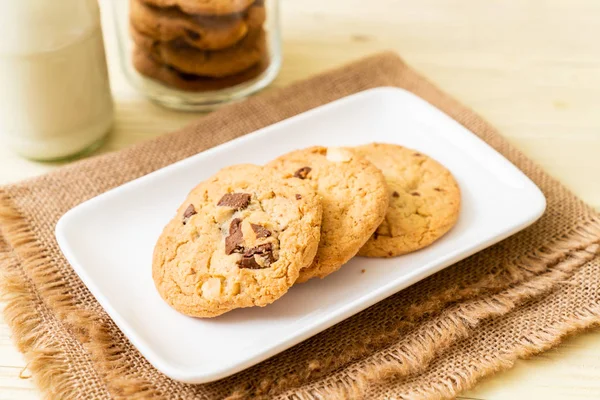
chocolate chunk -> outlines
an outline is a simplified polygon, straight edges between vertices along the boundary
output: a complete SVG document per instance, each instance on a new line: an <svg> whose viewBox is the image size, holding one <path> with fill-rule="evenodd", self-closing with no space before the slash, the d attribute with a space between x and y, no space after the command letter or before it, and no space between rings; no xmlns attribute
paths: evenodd
<svg viewBox="0 0 600 400"><path fill-rule="evenodd" d="M412 192L411 195L414 196L418 196L416 197L421 196L419 192Z"/></svg>
<svg viewBox="0 0 600 400"><path fill-rule="evenodd" d="M254 256L256 255L262 258L264 262L264 267L269 267L275 260L273 253L273 248L271 243L266 243L246 250L243 255L242 259L238 263L241 268L252 268L245 265L251 265L255 264L259 265L256 261Z"/></svg>
<svg viewBox="0 0 600 400"><path fill-rule="evenodd" d="M193 204L190 204L184 212L184 218L188 218L196 214L198 214L197 213Z"/></svg>
<svg viewBox="0 0 600 400"><path fill-rule="evenodd" d="M229 236L226 237L225 242L225 254L229 255L235 252L240 253L244 251L243 242L244 244L243 233L241 227L242 220L238 218L234 218L230 224L229 231Z"/></svg>
<svg viewBox="0 0 600 400"><path fill-rule="evenodd" d="M236 210L241 210L247 207L251 200L251 195L247 193L230 193L224 195L218 202L217 206L223 206L230 207Z"/></svg>
<svg viewBox="0 0 600 400"><path fill-rule="evenodd" d="M192 216L197 214L197 212L194 207L193 204L190 204L184 212L183 217L183 224L185 225Z"/></svg>
<svg viewBox="0 0 600 400"><path fill-rule="evenodd" d="M187 29L185 29L185 32L187 36L191 39L195 41L199 39L200 39L201 35L198 33L194 31Z"/></svg>
<svg viewBox="0 0 600 400"><path fill-rule="evenodd" d="M421 155L423 154L417 152L413 153L413 156L417 156L418 157L423 156Z"/></svg>
<svg viewBox="0 0 600 400"><path fill-rule="evenodd" d="M255 224L251 224L251 229L255 232L256 236L256 238L265 238L271 236L271 231L260 225Z"/></svg>
<svg viewBox="0 0 600 400"><path fill-rule="evenodd" d="M395 199L396 198L400 197L399 193L396 191L394 191L392 195Z"/></svg>
<svg viewBox="0 0 600 400"><path fill-rule="evenodd" d="M246 257L242 257L242 258L238 263L239 268L252 269L262 269L262 268L256 261L254 257L255 256L253 256L248 258Z"/></svg>
<svg viewBox="0 0 600 400"><path fill-rule="evenodd" d="M438 187L434 188L434 190L440 192L444 192L444 190L440 188L436 188Z"/></svg>
<svg viewBox="0 0 600 400"><path fill-rule="evenodd" d="M302 198L303 197L299 194L296 194L295 197L297 200L301 200Z"/></svg>
<svg viewBox="0 0 600 400"><path fill-rule="evenodd" d="M295 172L293 176L297 178L304 179L306 179L309 173L311 172L312 168L308 167L305 167L301 168Z"/></svg>
<svg viewBox="0 0 600 400"><path fill-rule="evenodd" d="M253 248L247 249L244 253L244 257L250 257L256 254L260 255L264 255L270 253L272 254L272 244L270 243L266 243L257 246Z"/></svg>

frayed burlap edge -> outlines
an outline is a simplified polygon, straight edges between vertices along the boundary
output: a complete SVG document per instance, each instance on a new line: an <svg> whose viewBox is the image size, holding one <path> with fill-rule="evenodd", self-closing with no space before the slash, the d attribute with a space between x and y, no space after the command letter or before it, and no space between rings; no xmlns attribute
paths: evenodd
<svg viewBox="0 0 600 400"><path fill-rule="evenodd" d="M0 262L7 266L0 273L0 286L1 300L5 303L4 312L4 318L12 330L14 343L18 350L24 354L29 369L35 382L45 393L47 398L62 396L66 399L76 398L72 395L76 392L73 382L64 361L60 359L62 350L59 343L53 339L50 333L40 328L42 321L40 314L32 305L36 303L35 296L30 284L25 277L19 274L14 262L9 260L8 256L1 256Z"/></svg>
<svg viewBox="0 0 600 400"><path fill-rule="evenodd" d="M54 339L51 332L40 329L42 321L40 311L32 307L40 300L52 310L64 325L68 327L74 338L80 342L88 353L103 381L101 385L114 389L107 392L106 398L149 399L163 397L148 383L128 371L128 360L124 358L124 351L113 344L113 338L106 328L106 322L93 313L78 308L65 281L44 248L38 243L26 220L12 205L10 198L0 190L0 232L15 254L8 252L0 256L0 300L5 303L4 318L13 333L13 340L19 351L23 354L36 384L48 398L77 399L86 393L78 393L82 388L78 388L64 360L60 356L67 352L58 341ZM22 267L20 271L17 264L17 254Z"/></svg>
<svg viewBox="0 0 600 400"><path fill-rule="evenodd" d="M466 288L452 287L425 303L413 305L398 321L392 331L375 337L364 337L361 342L342 354L309 361L304 373L290 374L278 379L263 380L254 387L239 389L231 398L266 395L272 396L298 386L300 382L310 382L322 388L316 392L314 387L303 393L307 396L321 396L333 397L341 389L341 396L357 397L356 393L345 393L350 388L362 391L370 384L389 377L392 372L396 377L419 373L441 352L457 341L465 337L484 319L508 313L523 302L544 294L551 290L557 282L563 281L586 262L592 260L600 251L600 221L594 218L582 224L537 250L507 265L500 266L498 273L488 275L478 282ZM329 372L345 366L344 372L337 375ZM375 351L395 343L392 350ZM420 325L419 334L409 329ZM294 396L300 395L295 388ZM430 317L423 321L423 315ZM403 337L415 338L409 341ZM290 392L282 397L286 399Z"/></svg>
<svg viewBox="0 0 600 400"><path fill-rule="evenodd" d="M488 276L474 286L461 289L452 288L426 303L411 307L403 324L422 315L441 312L436 305L464 301L468 302L454 306L442 313L442 318L429 325L425 324L425 334L411 343L402 343L390 352L382 350L369 357L374 348L381 348L398 340L397 335L369 338L342 358L309 362L305 373L295 378L290 376L271 382L261 382L257 387L234 391L231 398L241 398L258 395L274 395L306 382L322 379L323 383L320 388L292 393L295 398L357 398L372 384L389 378L419 373L441 352L457 341L463 338L485 318L508 313L523 301L544 294L599 252L600 221L592 219L510 265L499 269L499 274ZM57 268L37 241L26 220L12 205L10 198L0 191L0 223L3 235L15 254L8 252L0 259L4 272L0 278L0 290L3 294L5 319L13 331L16 345L25 356L36 383L45 394L62 398L77 398L78 390L61 355L64 351L50 333L37 329L41 322L39 310L31 307L38 295L69 329L72 335L81 342L88 353L110 395L116 398L161 398L165 397L151 383L130 372L125 351L116 345L103 320L94 313L78 308ZM360 357L364 357L342 373L334 373L332 377L318 378L319 371L332 371ZM501 286L501 281L511 281L521 285L481 299L477 298ZM558 332L571 332L580 328L565 324ZM486 374L482 374L462 382L474 382ZM19 271L16 260L17 255L23 269ZM546 344L539 345L540 351L546 349Z"/></svg>
<svg viewBox="0 0 600 400"><path fill-rule="evenodd" d="M297 398L302 399L324 398L331 399L360 398L373 384L392 379L404 378L424 372L432 361L455 343L465 338L486 319L507 314L523 303L549 293L558 282L565 282L579 267L600 255L600 239L596 237L595 243L566 254L549 272L539 275L523 284L502 291L498 294L452 306L434 321L426 321L417 332L411 332L409 340L400 339L391 351L382 350L344 369L343 373L333 374L319 382L313 382L312 389L302 392L284 393L279 399ZM420 395L412 394L399 397L408 399L453 398L462 390L466 390L487 374L467 379L463 376L462 383L453 393L440 397L435 388ZM532 348L538 348L542 351L560 342L560 337L577 330L570 325L565 323L552 330L556 335L552 342L548 344L547 335L542 331L538 340L531 340ZM594 320L590 316L580 329L584 329L596 323L600 323L600 318ZM471 386L464 387L467 381ZM600 230L600 224L595 230ZM533 349L529 354L534 354ZM495 371L489 370L488 374Z"/></svg>
<svg viewBox="0 0 600 400"><path fill-rule="evenodd" d="M3 268L16 273L2 279L0 291L6 293L7 305L5 316L15 335L15 340L19 342L23 334L25 344L19 347L26 357L41 389L48 393L60 393L57 398L75 398L78 388L60 382L64 378L68 378L68 371L62 359L50 368L38 360L35 352L45 349L59 353L62 349L55 347L48 332L36 332L36 324L24 323L31 321L41 322L39 313L31 307L33 301L42 301L54 315L68 327L71 335L81 342L99 372L99 379L110 386L110 395L114 397L140 398L165 397L148 381L131 373L126 349L114 343L115 337L107 327L110 323L105 315L92 310L84 310L75 303L68 290L70 285L60 274L55 261L50 259L46 251L38 242L33 231L28 230L26 220L13 206L7 195L0 191L0 230L13 249L4 257L15 265L9 268L9 261L0 259ZM497 275L490 275L473 287L449 289L433 301L413 306L407 314L414 317L414 322L408 321L413 327L425 313L441 313L440 304L473 300L501 289L498 278L505 274L503 282L513 279L519 283L545 276L548 269L553 269L552 265L560 267L563 260L580 251L585 244L597 239L598 220L592 220L521 260L507 267L499 266ZM398 340L397 334L387 337L368 339L341 360L315 360L307 365L306 370L295 377L285 377L269 382L263 382L251 391L241 390L236 393L240 396L262 393L275 394L309 381L316 381L330 375L338 376L327 372L351 363L370 362L373 351ZM365 380L358 376L339 380L359 389L388 376L414 373L436 355L432 352L422 357L417 343L407 357L413 367L403 372L394 371L394 362L389 359L378 359L363 371L369 371ZM505 313L516 306L518 302L508 308L499 306L494 301L484 304L486 309L474 314L464 330L457 329L457 339L465 335L485 316ZM535 292L522 293L516 300L522 301L543 293L544 289L538 287ZM584 259L575 257L569 267L574 270L585 263ZM545 281L550 287L560 281L558 274ZM344 395L335 384L326 384L332 389L328 393ZM372 357L384 357L384 349ZM444 311L443 316L449 315L453 309ZM48 379L38 379L44 375L48 375ZM365 360L355 361L362 356Z"/></svg>
<svg viewBox="0 0 600 400"><path fill-rule="evenodd" d="M574 317L562 321L558 321L554 324L530 335L526 335L521 338L519 345L514 351L496 355L485 359L479 359L470 371L470 375L458 374L449 375L447 380L442 383L432 384L429 388L416 392L410 392L397 399L424 400L438 400L453 399L460 393L473 388L480 380L492 374L512 368L517 360L528 358L559 345L566 337L600 325L600 307L592 307L578 311Z"/></svg>
<svg viewBox="0 0 600 400"><path fill-rule="evenodd" d="M25 259L19 260L16 255L11 252L0 253L0 291L0 300L4 303L3 316L13 333L12 338L16 347L24 356L35 383L44 393L46 398L77 399L76 382L72 380L68 365L63 356L65 351L59 341L48 331L43 329L42 311L36 307L40 302L39 294L31 281L19 267L19 261L28 263L33 269L43 265L46 261L27 225L17 212L8 205L6 197L0 194L0 227L2 236L10 237L10 246L17 246L21 251Z"/></svg>

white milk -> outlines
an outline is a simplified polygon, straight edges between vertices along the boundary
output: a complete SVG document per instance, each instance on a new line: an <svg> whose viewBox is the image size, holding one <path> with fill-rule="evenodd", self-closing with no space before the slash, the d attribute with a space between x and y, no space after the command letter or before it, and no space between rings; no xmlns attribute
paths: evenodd
<svg viewBox="0 0 600 400"><path fill-rule="evenodd" d="M0 26L2 30L0 37L0 142L5 143L24 156L34 159L46 160L67 157L85 150L102 139L110 128L113 118L113 106L110 91L98 7L95 0L0 0Z"/></svg>

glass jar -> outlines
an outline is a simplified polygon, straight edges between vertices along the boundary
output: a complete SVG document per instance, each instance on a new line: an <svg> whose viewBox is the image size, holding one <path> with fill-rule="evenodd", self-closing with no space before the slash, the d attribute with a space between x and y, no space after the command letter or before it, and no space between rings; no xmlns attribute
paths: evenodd
<svg viewBox="0 0 600 400"><path fill-rule="evenodd" d="M131 83L151 100L169 108L184 110L209 110L225 103L241 99L262 89L272 82L278 73L281 65L281 45L278 8L278 0L218 0L208 1L186 0L111 0L119 39L122 66Z"/></svg>
<svg viewBox="0 0 600 400"><path fill-rule="evenodd" d="M108 77L98 5L96 0L63 0L56 2L45 0L21 0L17 1L0 1L0 25L2 29L0 40L0 140L26 158L48 161L73 157L98 147L110 129L113 119L113 106Z"/></svg>

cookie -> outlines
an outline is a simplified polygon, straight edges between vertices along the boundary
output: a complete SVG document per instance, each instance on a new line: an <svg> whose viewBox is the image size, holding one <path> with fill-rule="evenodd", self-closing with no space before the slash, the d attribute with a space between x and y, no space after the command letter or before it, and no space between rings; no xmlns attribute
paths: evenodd
<svg viewBox="0 0 600 400"><path fill-rule="evenodd" d="M226 49L215 51L202 51L188 45L182 40L167 42L158 41L137 31L134 27L129 27L135 45L150 55L155 62L171 66L184 73L217 78L234 75L250 68L260 62L266 52L266 36L264 30L251 31L240 41L235 45Z"/></svg>
<svg viewBox="0 0 600 400"><path fill-rule="evenodd" d="M223 15L243 12L255 2L254 0L142 0L147 4L159 7L176 7L186 13L192 14L211 15Z"/></svg>
<svg viewBox="0 0 600 400"><path fill-rule="evenodd" d="M163 83L167 86L176 88L184 91L197 92L221 90L239 85L257 78L267 69L270 63L268 56L265 54L262 60L254 66L238 74L221 78L209 78L183 73L172 67L155 62L147 53L140 49L136 48L133 53L133 64L137 71L147 77Z"/></svg>
<svg viewBox="0 0 600 400"><path fill-rule="evenodd" d="M130 0L130 20L133 27L142 34L159 41L172 41L178 39L184 40L190 46L203 50L214 50L226 48L232 46L238 42L247 34L250 29L255 30L260 29L266 19L265 8L261 6L252 6L243 13L217 17L212 16L192 15L186 14L176 8L158 8L148 5L141 0Z"/></svg>
<svg viewBox="0 0 600 400"><path fill-rule="evenodd" d="M335 148L314 147L296 151L284 155L269 163L267 167L277 171L288 180L309 182L322 197L323 217L321 232L321 240L317 254L311 266L302 270L298 282L303 282L314 277L322 278L337 270L355 255L383 220L388 206L387 187L382 173L373 164L347 150Z"/></svg>
<svg viewBox="0 0 600 400"><path fill-rule="evenodd" d="M318 248L322 210L319 196L306 181L281 179L271 171L255 165L237 165L222 170L192 190L173 218L165 228L156 245L153 258L153 279L162 298L175 309L186 315L197 317L213 317L237 308L267 305L284 295L296 280L301 269L311 263Z"/></svg>
<svg viewBox="0 0 600 400"><path fill-rule="evenodd" d="M421 249L431 244L448 232L456 223L460 212L461 198L459 186L450 172L438 162L417 151L397 145L374 143L353 148L352 151L370 161L384 173L389 190L389 207L384 221L365 245L361 249L358 255L370 257L394 257Z"/></svg>

